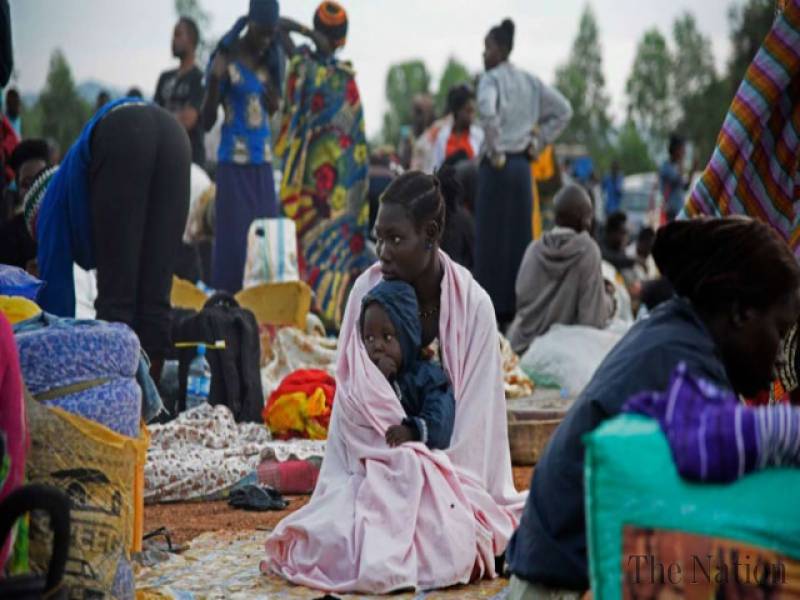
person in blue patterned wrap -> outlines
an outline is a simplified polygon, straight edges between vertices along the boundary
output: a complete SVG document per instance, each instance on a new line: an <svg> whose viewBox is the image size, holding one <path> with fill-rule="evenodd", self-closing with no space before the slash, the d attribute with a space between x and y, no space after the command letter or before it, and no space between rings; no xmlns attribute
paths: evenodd
<svg viewBox="0 0 800 600"><path fill-rule="evenodd" d="M275 34L280 12L277 0L251 0L249 14L238 19L233 27L222 39L210 58L207 71L206 92L201 112L206 131L210 131L217 119L218 107L222 105L225 115L221 133L216 176L217 194L215 205L215 237L213 249L211 283L214 289L235 293L242 288L246 253L246 238L250 226L255 219L278 216L278 211L272 164L272 140L269 117L278 109L285 57Z"/></svg>

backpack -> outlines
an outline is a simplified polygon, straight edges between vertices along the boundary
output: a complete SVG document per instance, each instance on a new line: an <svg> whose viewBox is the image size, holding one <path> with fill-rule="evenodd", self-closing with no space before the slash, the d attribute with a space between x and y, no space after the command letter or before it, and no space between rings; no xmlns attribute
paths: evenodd
<svg viewBox="0 0 800 600"><path fill-rule="evenodd" d="M261 414L264 404L260 371L260 345L258 325L252 311L242 308L232 296L226 293L217 293L208 300L201 311L184 317L174 328L174 342L203 342L211 346L219 340L225 340L225 349L210 349L206 355L212 375L209 403L213 405L223 404L230 408L237 422L262 422ZM178 350L179 368L179 390L177 407L167 407L173 418L185 409L187 381L189 367L197 352L195 346Z"/></svg>

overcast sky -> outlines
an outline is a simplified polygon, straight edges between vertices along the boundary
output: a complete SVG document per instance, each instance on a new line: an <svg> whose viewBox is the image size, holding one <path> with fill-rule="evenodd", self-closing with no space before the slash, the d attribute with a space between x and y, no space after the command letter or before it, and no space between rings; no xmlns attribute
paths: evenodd
<svg viewBox="0 0 800 600"><path fill-rule="evenodd" d="M422 58L433 74L434 87L449 56L455 56L477 72L481 67L482 40L489 28L508 16L517 23L517 36L512 61L552 83L555 68L567 59L586 0L343 0L350 17L350 35L341 55L354 63L364 102L369 135L379 131L385 106L384 89L386 71L390 64L413 58ZM58 47L64 51L77 83L92 78L125 90L134 84L151 96L160 71L175 65L169 47L175 19L172 0L10 0L16 68L16 85L25 93L39 91L44 84L51 52ZM742 0L590 0L600 27L605 73L615 116L620 117L625 100L624 87L639 37L654 25L670 36L673 19L687 9L694 13L701 30L712 39L716 62L722 67L729 53L727 12L731 4ZM210 36L219 37L247 8L248 0L200 0L212 17ZM319 0L282 0L282 13L308 23Z"/></svg>

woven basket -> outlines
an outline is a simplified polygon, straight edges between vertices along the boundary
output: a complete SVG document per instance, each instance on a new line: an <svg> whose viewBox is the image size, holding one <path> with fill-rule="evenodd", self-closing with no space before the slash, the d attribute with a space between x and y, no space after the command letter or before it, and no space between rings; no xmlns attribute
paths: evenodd
<svg viewBox="0 0 800 600"><path fill-rule="evenodd" d="M537 463L545 447L551 436L563 419L559 418L554 418L539 420L516 420L513 415L509 414L508 426L510 449L512 464L519 466L533 465Z"/></svg>

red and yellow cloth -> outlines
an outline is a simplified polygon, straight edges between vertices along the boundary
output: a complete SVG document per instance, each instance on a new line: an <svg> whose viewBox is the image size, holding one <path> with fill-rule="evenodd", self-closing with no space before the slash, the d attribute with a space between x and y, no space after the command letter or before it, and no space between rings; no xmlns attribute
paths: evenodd
<svg viewBox="0 0 800 600"><path fill-rule="evenodd" d="M279 439L302 438L317 440L326 439L335 393L335 380L326 371L312 370L298 370L287 376L270 396L262 414L265 422L273 435Z"/></svg>

